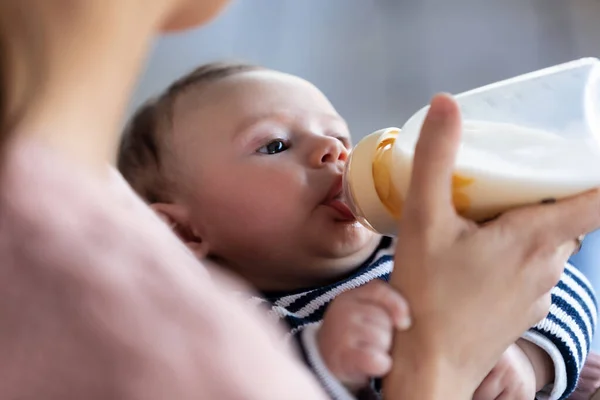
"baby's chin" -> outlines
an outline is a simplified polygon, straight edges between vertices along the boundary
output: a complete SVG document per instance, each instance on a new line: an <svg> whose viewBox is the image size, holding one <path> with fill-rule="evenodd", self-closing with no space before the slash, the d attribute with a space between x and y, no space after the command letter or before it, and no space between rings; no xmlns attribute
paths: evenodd
<svg viewBox="0 0 600 400"><path fill-rule="evenodd" d="M331 242L332 250L339 254L341 257L345 256L349 256L355 253L369 252L373 251L382 236L378 234L362 225L357 221L336 222L337 226L330 238Z"/></svg>
<svg viewBox="0 0 600 400"><path fill-rule="evenodd" d="M359 249L352 253L332 258L316 260L311 266L310 276L314 279L311 283L306 282L304 287L316 286L320 286L332 284L349 276L358 268L362 266L370 257L376 249L381 239L380 236L373 234L370 241L366 243Z"/></svg>
<svg viewBox="0 0 600 400"><path fill-rule="evenodd" d="M359 266L368 259L377 247L381 239L381 235L374 232L357 223L342 227L343 231L338 234L333 234L326 238L324 237L319 244L323 268L342 272L346 270L350 271Z"/></svg>

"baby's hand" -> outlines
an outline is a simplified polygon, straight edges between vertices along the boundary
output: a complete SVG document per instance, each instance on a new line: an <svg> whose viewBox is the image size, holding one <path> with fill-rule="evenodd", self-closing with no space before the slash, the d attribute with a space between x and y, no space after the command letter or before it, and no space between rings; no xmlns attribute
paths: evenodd
<svg viewBox="0 0 600 400"><path fill-rule="evenodd" d="M474 394L473 400L531 400L536 398L536 374L532 363L527 355L517 344L512 344L504 353L496 365L484 380Z"/></svg>
<svg viewBox="0 0 600 400"><path fill-rule="evenodd" d="M383 376L389 372L392 362L389 352L392 344L394 329L407 329L411 324L408 304L401 295L385 282L376 280L365 285L341 294L331 304L326 313L317 338L320 352L325 363L333 375L350 389L355 390L367 384L370 378Z"/></svg>

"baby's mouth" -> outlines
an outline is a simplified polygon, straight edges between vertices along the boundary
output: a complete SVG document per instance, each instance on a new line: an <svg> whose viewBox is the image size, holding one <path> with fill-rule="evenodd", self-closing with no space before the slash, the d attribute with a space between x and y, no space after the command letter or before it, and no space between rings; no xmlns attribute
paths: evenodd
<svg viewBox="0 0 600 400"><path fill-rule="evenodd" d="M346 203L343 196L342 177L336 180L331 189L328 195L322 204L329 207L333 208L339 216L338 221L352 222L357 220Z"/></svg>

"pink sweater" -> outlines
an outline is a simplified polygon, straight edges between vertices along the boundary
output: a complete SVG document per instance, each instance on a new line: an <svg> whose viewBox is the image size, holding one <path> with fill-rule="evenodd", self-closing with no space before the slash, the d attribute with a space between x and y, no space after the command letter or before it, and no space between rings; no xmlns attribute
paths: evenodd
<svg viewBox="0 0 600 400"><path fill-rule="evenodd" d="M77 165L34 143L22 143L13 147L0 172L0 352L0 392L5 399L138 399L301 400L326 398L312 378L274 338L275 330L253 312L222 292L235 283L220 278L217 285L202 266L113 171L108 182L102 182L83 173Z"/></svg>

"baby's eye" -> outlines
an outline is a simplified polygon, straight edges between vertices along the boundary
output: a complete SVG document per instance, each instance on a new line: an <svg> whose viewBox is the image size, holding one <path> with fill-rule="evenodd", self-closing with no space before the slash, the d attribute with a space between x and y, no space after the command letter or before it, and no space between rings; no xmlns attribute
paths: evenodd
<svg viewBox="0 0 600 400"><path fill-rule="evenodd" d="M288 142L282 139L276 139L267 144L267 145L263 146L257 150L257 152L265 154L276 154L284 151L288 149L290 147L289 146Z"/></svg>

